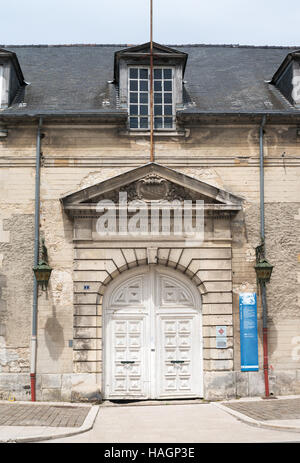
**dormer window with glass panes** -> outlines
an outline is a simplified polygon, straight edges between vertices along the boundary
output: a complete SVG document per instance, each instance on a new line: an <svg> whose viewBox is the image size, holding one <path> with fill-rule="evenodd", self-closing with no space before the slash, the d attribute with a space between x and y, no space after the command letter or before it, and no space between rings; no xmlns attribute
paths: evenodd
<svg viewBox="0 0 300 463"><path fill-rule="evenodd" d="M146 130L150 128L150 67L129 67L129 77L128 81L129 89L129 96L128 100L129 108L129 125L130 129L142 129ZM154 125L154 130L174 129L175 118L173 92L173 68L169 67L154 67L153 72L153 103Z"/></svg>
<svg viewBox="0 0 300 463"><path fill-rule="evenodd" d="M139 135L150 131L151 127L150 106L150 84L151 80L150 61L151 44L148 42L139 46L129 47L115 52L114 61L114 82L117 92L117 105L119 109L128 111L128 125L129 133ZM153 128L155 133L161 132L165 135L174 135L177 129L176 122L176 113L184 108L183 96L183 79L188 55L181 51L153 42L153 113Z"/></svg>

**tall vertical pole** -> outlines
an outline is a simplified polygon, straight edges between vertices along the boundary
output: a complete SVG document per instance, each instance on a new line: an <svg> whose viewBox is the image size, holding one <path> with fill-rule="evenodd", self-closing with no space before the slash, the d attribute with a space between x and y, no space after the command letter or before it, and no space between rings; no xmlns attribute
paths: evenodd
<svg viewBox="0 0 300 463"><path fill-rule="evenodd" d="M264 129L266 121L266 117L264 116L261 123L260 128L260 227L262 247L263 253L263 257L265 257L265 218L264 195ZM263 368L264 372L265 392L265 397L268 398L270 397L269 384L269 376L268 372L269 368L268 361L268 336L267 313L267 307L266 286L265 282L261 282L260 286L261 292L262 305L263 313Z"/></svg>
<svg viewBox="0 0 300 463"><path fill-rule="evenodd" d="M41 146L41 136L42 118L40 118L38 124L36 142L36 166L35 189L35 226L34 249L34 266L37 267L39 260L39 238L40 216L40 168ZM33 285L33 300L32 323L31 353L31 365L30 369L31 391L31 401L36 402L36 366L37 344L37 321L38 299L38 287L35 275L34 277Z"/></svg>
<svg viewBox="0 0 300 463"><path fill-rule="evenodd" d="M261 286L261 294L263 310L263 357L264 355L263 364L264 375L265 389L265 397L268 398L270 397L269 382L269 372L268 374L269 367L268 362L269 364L268 357L268 336L267 313L267 305L266 290L266 286L265 282L262 282L260 288Z"/></svg>
<svg viewBox="0 0 300 463"><path fill-rule="evenodd" d="M263 256L265 256L265 228L264 205L264 129L266 122L266 116L264 116L261 123L260 128L260 132L259 136L260 142L260 230L261 240L263 247Z"/></svg>
<svg viewBox="0 0 300 463"><path fill-rule="evenodd" d="M154 139L153 132L154 128L153 107L153 0L150 0L150 162L154 162Z"/></svg>

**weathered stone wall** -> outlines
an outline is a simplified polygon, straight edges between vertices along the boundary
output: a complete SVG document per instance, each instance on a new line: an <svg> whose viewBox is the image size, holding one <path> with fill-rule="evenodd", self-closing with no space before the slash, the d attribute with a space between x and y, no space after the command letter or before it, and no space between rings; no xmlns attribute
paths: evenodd
<svg viewBox="0 0 300 463"><path fill-rule="evenodd" d="M46 124L43 130L45 136L42 142L43 160L41 170L41 232L45 237L51 265L53 269L48 291L40 294L39 303L37 371L39 375L39 398L69 397L69 389L80 380L87 380L89 373L73 376L78 370L78 346L84 346L84 342L76 337L77 324L73 334L73 322L86 323L86 317L95 317L92 313L77 312L73 291L74 264L73 223L62 210L59 198L71 192L113 176L149 161L149 141L144 138L121 135L117 127L54 125ZM262 373L240 373L238 293L242 291L256 290L255 263L255 248L259 243L259 150L258 125L222 125L204 124L200 127L191 127L189 137L168 137L156 139L155 156L157 162L233 192L245 198L244 209L232 220L232 315L225 313L225 305L223 317L232 316L230 347L233 357L225 360L233 363L223 371L207 368L206 389L210 389L213 397L263 394ZM271 282L267 287L269 319L270 383L274 394L299 392L300 370L300 325L299 321L300 281L299 234L300 218L300 146L297 126L266 126L265 141L266 256L275 267ZM9 136L0 143L0 361L3 384L9 384L6 374L27 373L29 368L32 298L32 286L35 141L36 126L9 126ZM212 349L206 361L208 365L214 365L214 335L207 337L207 349ZM260 367L262 363L261 334L262 330L261 309L259 305ZM22 386L26 396L27 378ZM8 392L6 386L0 386L0 390Z"/></svg>
<svg viewBox="0 0 300 463"><path fill-rule="evenodd" d="M29 375L30 343L32 298L33 277L32 272L33 250L33 221L34 219L32 214L13 214L8 218L4 219L2 223L2 241L0 245L1 264L0 269L0 376L4 373L27 373L28 381L22 385L21 393L28 398L29 390ZM0 388L0 398L1 396L1 386Z"/></svg>
<svg viewBox="0 0 300 463"><path fill-rule="evenodd" d="M54 374L59 372L68 373L72 373L73 369L72 362L72 344L69 343L73 338L73 259L72 230L70 225L62 211L60 203L58 200L49 199L42 202L41 211L41 226L48 252L49 259L49 263L53 270L52 271L47 292L39 291L38 318L38 339L37 372L41 374Z"/></svg>
<svg viewBox="0 0 300 463"><path fill-rule="evenodd" d="M275 264L272 277L267 289L268 305L270 373L275 394L283 393L290 390L292 384L295 392L300 393L300 305L299 294L300 272L299 257L300 243L299 239L300 231L299 202L295 203L286 204L270 203L266 205L266 229L267 251L270 262Z"/></svg>

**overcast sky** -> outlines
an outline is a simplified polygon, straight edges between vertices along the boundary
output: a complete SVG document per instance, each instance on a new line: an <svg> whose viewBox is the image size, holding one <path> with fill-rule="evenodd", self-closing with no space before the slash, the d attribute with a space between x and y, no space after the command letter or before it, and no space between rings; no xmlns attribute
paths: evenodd
<svg viewBox="0 0 300 463"><path fill-rule="evenodd" d="M2 0L1 11L0 44L68 44L72 43L139 44L149 40L149 0L10 0L6 1ZM163 44L183 44L192 43L266 45L300 46L300 0L154 0L154 40Z"/></svg>

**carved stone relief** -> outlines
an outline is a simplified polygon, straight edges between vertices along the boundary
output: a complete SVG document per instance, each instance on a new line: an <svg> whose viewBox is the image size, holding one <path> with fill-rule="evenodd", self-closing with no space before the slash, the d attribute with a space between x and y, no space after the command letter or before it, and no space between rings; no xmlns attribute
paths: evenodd
<svg viewBox="0 0 300 463"><path fill-rule="evenodd" d="M137 181L110 192L97 197L93 200L94 204L104 199L108 199L116 203L119 203L119 193L126 193L128 202L136 200L140 200L146 202L154 202L179 200L180 201L189 200L193 201L198 200L203 200L211 203L216 202L193 192L189 189L171 182L156 174L150 174Z"/></svg>

